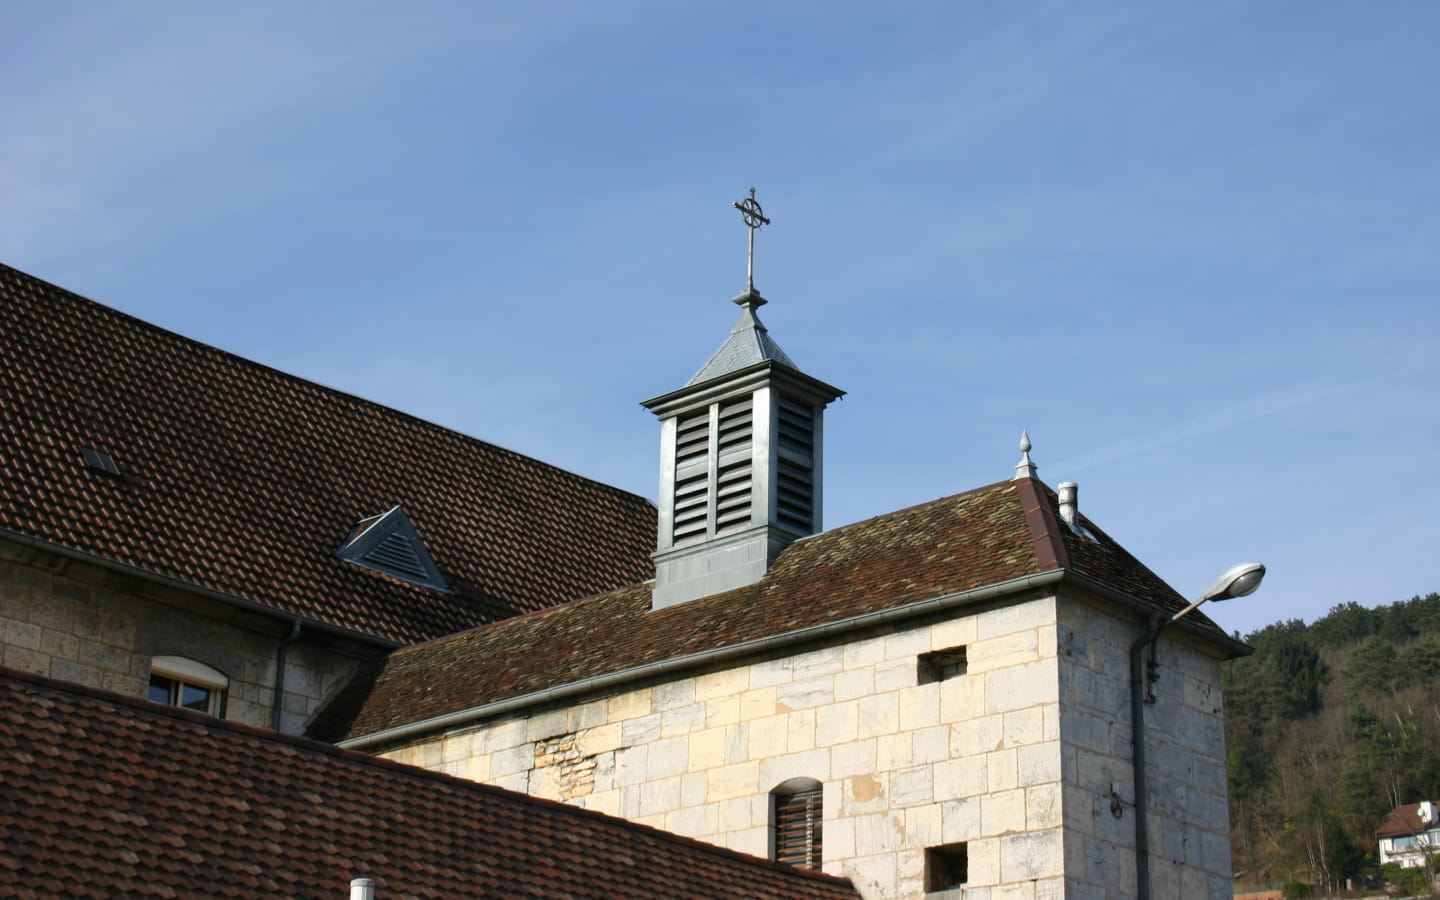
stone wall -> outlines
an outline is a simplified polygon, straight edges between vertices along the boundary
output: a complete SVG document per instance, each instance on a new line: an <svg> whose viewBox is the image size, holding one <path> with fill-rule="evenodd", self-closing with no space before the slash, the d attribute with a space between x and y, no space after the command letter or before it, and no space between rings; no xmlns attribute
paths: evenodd
<svg viewBox="0 0 1440 900"><path fill-rule="evenodd" d="M1063 892L1061 731L1054 599L1042 599L968 614L945 621L601 697L563 709L492 720L386 752L391 758L612 814L760 856L770 853L771 790L790 779L811 777L823 783L824 871L850 877L869 900L923 896L924 848L965 841L970 861L967 889L932 895L980 900L1059 897ZM917 684L918 655L962 646L967 649L966 673L937 683Z"/></svg>
<svg viewBox="0 0 1440 900"><path fill-rule="evenodd" d="M1067 897L1076 900L1118 900L1136 895L1134 844L1135 821L1130 716L1129 648L1142 631L1139 622L1123 622L1092 606L1068 599L1060 604L1058 633L1065 799ZM1227 898L1232 896L1229 826L1219 659L1202 651L1193 639L1171 630L1160 642L1156 702L1145 709L1151 892L1154 897Z"/></svg>
<svg viewBox="0 0 1440 900"><path fill-rule="evenodd" d="M151 660L156 655L186 656L219 670L229 678L225 718L263 727L271 725L277 650L289 635L285 623L78 561L0 540L0 665L137 697L146 696ZM281 726L285 732L299 733L325 700L352 674L364 649L308 637L303 636L288 648Z"/></svg>

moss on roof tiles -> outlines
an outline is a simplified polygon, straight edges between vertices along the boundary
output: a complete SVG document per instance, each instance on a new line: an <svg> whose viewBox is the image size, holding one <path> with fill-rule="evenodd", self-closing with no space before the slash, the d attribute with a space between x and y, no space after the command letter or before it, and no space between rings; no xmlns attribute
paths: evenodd
<svg viewBox="0 0 1440 900"><path fill-rule="evenodd" d="M1048 569L1038 558L1017 483L1003 482L808 537L787 547L758 584L651 612L649 584L633 586L397 651L358 678L316 722L312 733L330 741L356 737L639 667L789 633L1038 574ZM1098 540L1084 541L1059 528L1075 571L1164 611L1185 605L1178 594L1091 523ZM1055 494L1039 484L1042 499L1054 513Z"/></svg>

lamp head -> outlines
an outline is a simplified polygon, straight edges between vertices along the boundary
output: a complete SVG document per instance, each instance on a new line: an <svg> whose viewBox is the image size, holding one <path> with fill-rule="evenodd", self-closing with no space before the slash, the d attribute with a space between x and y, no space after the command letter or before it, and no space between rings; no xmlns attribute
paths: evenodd
<svg viewBox="0 0 1440 900"><path fill-rule="evenodd" d="M1201 602L1208 601L1218 602L1251 594L1257 589L1266 572L1266 566L1257 562L1245 562L1233 566L1218 578L1203 594Z"/></svg>

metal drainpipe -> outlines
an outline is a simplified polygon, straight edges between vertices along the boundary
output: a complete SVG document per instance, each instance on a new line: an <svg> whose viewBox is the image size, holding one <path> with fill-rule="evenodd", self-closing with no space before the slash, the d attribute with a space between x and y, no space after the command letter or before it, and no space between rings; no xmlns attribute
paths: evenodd
<svg viewBox="0 0 1440 900"><path fill-rule="evenodd" d="M1149 868L1146 771L1144 718L1146 674L1144 663L1145 649L1149 647L1153 655L1159 635L1173 620L1159 615L1152 617L1146 630L1132 645L1130 654L1133 781L1135 813L1135 844L1137 887L1137 900L1151 900Z"/></svg>
<svg viewBox="0 0 1440 900"><path fill-rule="evenodd" d="M301 631L301 622L297 619L292 622L292 626L288 635L278 646L276 652L276 667L272 702L271 729L280 732L285 680L286 663L288 647L297 639Z"/></svg>

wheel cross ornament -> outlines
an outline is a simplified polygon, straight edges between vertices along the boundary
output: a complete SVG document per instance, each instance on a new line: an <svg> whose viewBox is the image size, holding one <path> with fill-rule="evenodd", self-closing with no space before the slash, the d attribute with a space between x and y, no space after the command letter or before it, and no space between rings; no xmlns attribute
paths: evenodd
<svg viewBox="0 0 1440 900"><path fill-rule="evenodd" d="M771 220L763 215L762 207L755 199L755 187L749 189L750 197L742 201L732 202L732 206L741 212L742 218L749 232L747 266L747 286L746 295L755 295L753 281L754 233L763 225L771 224Z"/></svg>

